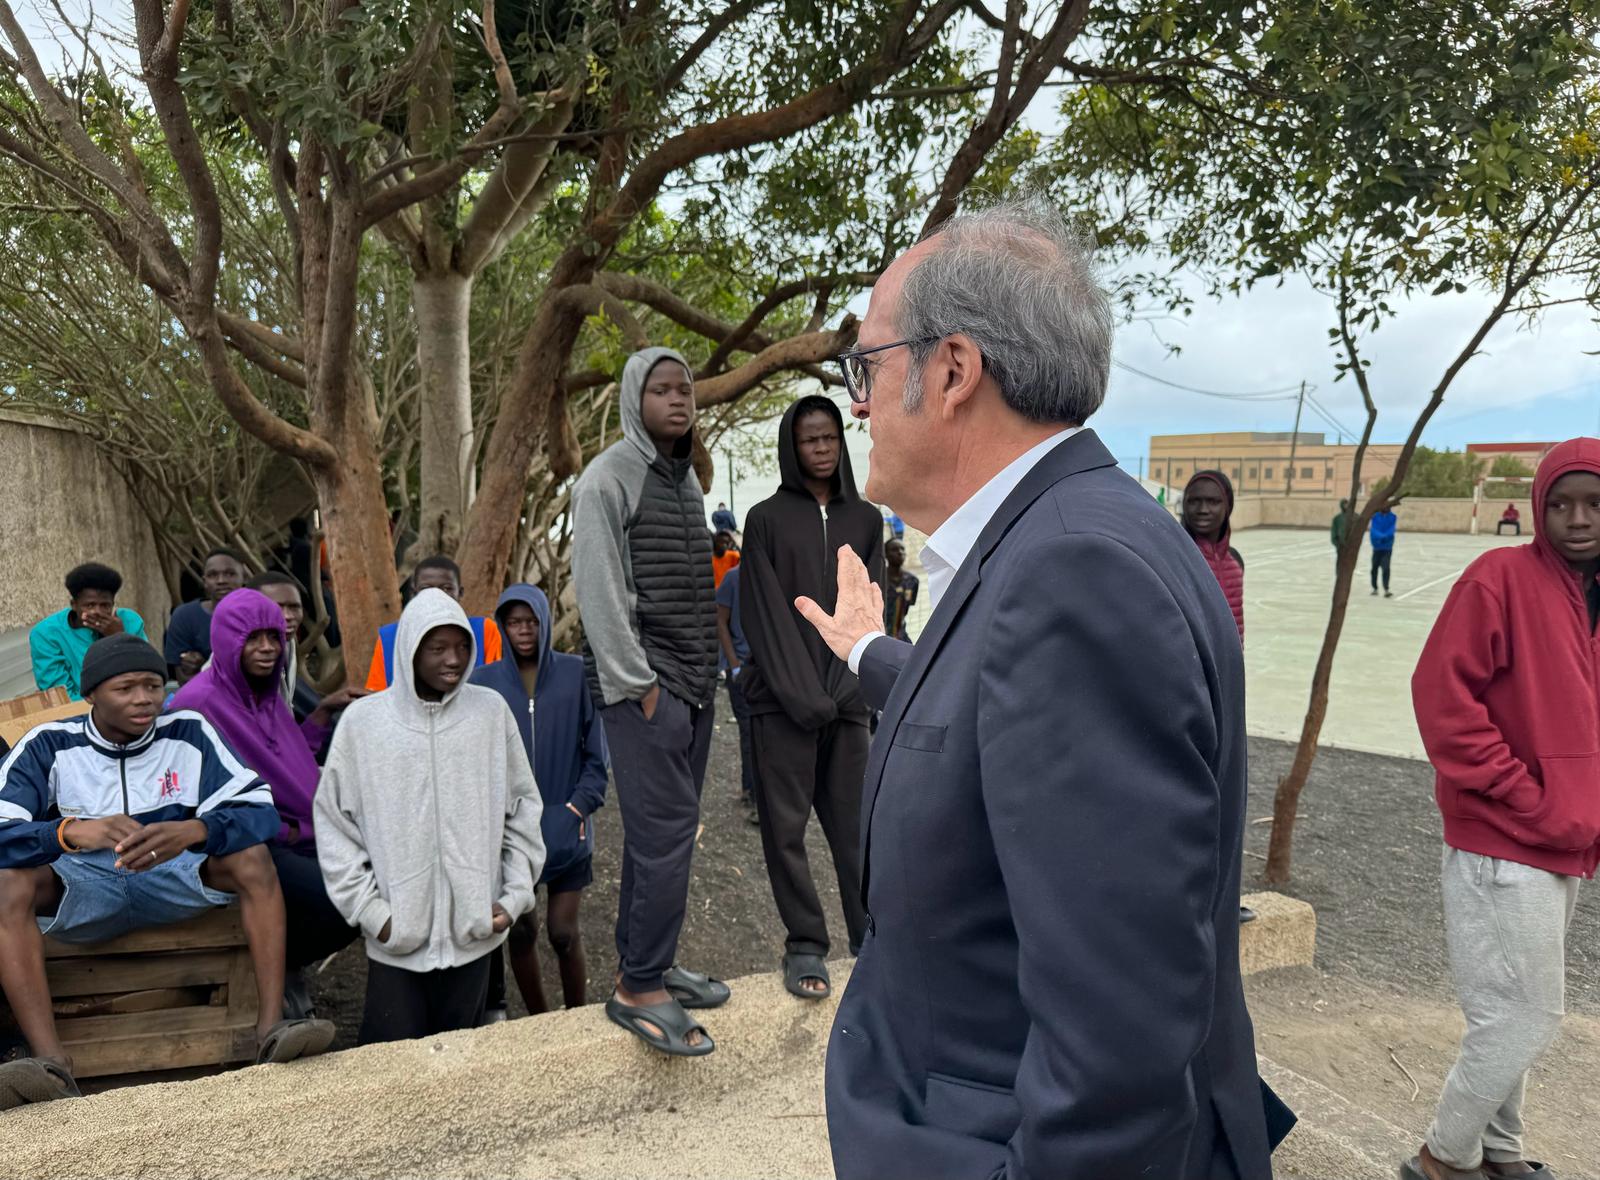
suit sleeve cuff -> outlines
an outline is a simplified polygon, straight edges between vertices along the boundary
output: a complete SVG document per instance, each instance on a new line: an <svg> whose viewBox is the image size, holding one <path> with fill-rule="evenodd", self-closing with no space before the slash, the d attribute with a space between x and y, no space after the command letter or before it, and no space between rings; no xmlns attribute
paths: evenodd
<svg viewBox="0 0 1600 1180"><path fill-rule="evenodd" d="M859 675L860 662L866 650L876 639L885 637L886 633L880 630L868 632L858 640L849 654L847 662L851 673Z"/></svg>

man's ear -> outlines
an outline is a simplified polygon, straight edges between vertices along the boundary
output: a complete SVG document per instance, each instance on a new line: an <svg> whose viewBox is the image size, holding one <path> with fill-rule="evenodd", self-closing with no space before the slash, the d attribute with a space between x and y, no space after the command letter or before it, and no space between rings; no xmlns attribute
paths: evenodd
<svg viewBox="0 0 1600 1180"><path fill-rule="evenodd" d="M977 392L983 376L982 354L975 342L965 334L957 333L940 341L923 369L924 389L937 396L941 418L952 420L958 408L967 405Z"/></svg>

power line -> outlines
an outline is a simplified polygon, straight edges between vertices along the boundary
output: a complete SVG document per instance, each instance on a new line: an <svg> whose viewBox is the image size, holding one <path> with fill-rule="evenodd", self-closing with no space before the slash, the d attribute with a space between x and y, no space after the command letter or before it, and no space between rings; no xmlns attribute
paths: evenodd
<svg viewBox="0 0 1600 1180"><path fill-rule="evenodd" d="M1119 368L1159 384L1190 393L1229 400L1254 401L1276 401L1297 400L1301 386L1297 383L1283 388L1249 393L1218 391L1199 388L1172 381L1144 371L1114 358L1111 363Z"/></svg>

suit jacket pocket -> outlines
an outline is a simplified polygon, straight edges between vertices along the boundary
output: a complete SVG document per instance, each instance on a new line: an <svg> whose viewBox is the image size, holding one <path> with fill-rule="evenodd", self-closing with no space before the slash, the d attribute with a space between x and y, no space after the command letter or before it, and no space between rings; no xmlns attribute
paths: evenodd
<svg viewBox="0 0 1600 1180"><path fill-rule="evenodd" d="M1020 1108L1012 1089L944 1074L929 1072L926 1081L925 1120L927 1124L968 1137L1000 1144L1008 1143L1020 1124Z"/></svg>
<svg viewBox="0 0 1600 1180"><path fill-rule="evenodd" d="M896 729L892 745L896 747L932 753L942 753L947 727L943 725L928 725L903 722Z"/></svg>
<svg viewBox="0 0 1600 1180"><path fill-rule="evenodd" d="M1540 757L1539 764L1544 793L1537 806L1525 816L1525 821L1536 833L1535 842L1546 847L1568 851L1584 851L1600 840L1600 753Z"/></svg>

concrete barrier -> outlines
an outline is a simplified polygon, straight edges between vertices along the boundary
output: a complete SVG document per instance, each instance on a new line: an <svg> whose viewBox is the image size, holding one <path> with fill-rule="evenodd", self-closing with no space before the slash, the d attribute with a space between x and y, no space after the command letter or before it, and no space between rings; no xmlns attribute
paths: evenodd
<svg viewBox="0 0 1600 1180"><path fill-rule="evenodd" d="M719 1044L715 1053L699 1062L661 1058L606 1021L598 1005L410 1042L371 1046L283 1066L254 1067L198 1080L147 1085L0 1114L0 1178L175 1178L449 1177L622 1178L829 1180L833 1173L823 1103L823 1063L836 1001L804 1002L787 995L777 974L735 980L730 1004L700 1016ZM1258 968L1309 961L1315 937L1308 906L1274 894L1254 894L1245 899L1261 916L1243 929L1246 954ZM1339 1171L1347 1143L1321 1134L1309 1121L1279 1150L1279 1174L1343 1178L1367 1175L1367 1161L1351 1155L1349 1167ZM849 963L833 964L836 998L849 978Z"/></svg>
<svg viewBox="0 0 1600 1180"><path fill-rule="evenodd" d="M1246 975L1278 968L1311 966L1314 960L1316 933L1316 916L1313 907L1307 903L1271 891L1245 895L1240 902L1256 912L1257 919L1241 927L1240 951L1241 971Z"/></svg>

